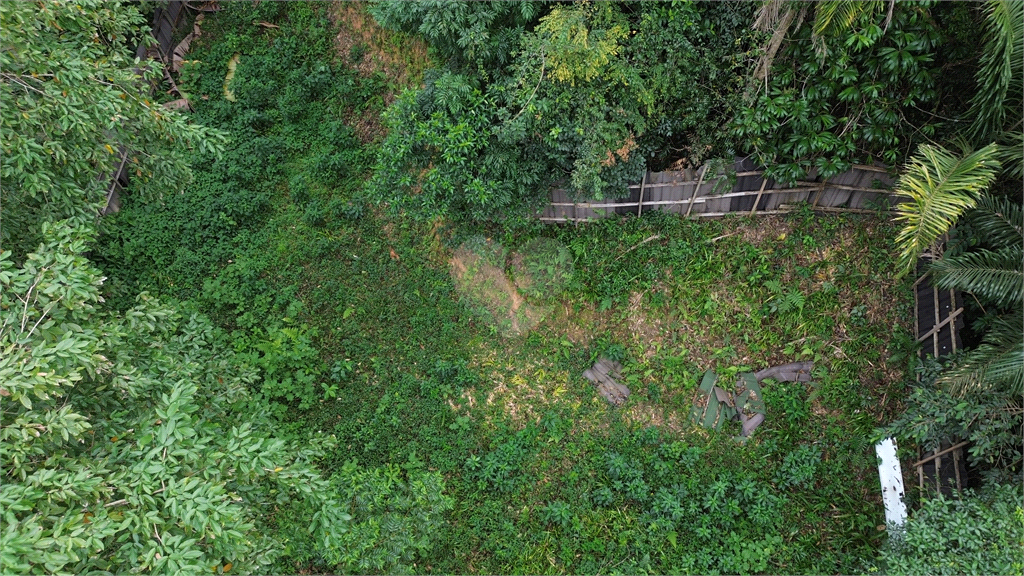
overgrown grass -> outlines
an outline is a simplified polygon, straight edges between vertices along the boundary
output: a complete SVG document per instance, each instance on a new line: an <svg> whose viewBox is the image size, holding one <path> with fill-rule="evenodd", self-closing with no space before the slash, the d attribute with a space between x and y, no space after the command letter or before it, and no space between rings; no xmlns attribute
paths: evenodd
<svg viewBox="0 0 1024 576"><path fill-rule="evenodd" d="M419 558L414 570L429 573L819 573L854 572L879 544L883 519L870 435L899 408L911 352L909 286L893 279L891 224L873 216L816 216L808 210L785 217L689 221L659 213L568 227L519 226L515 231L484 230L514 252L541 235L567 246L576 268L571 281L540 325L519 337L505 337L465 306L450 276L449 259L461 233L389 217L359 197L375 151L353 134L350 111L379 115L381 81L360 76L332 57L333 44L323 5L266 3L233 5L206 20L204 41L195 53L190 89L199 96L195 120L231 130L235 143L223 159L196 158L196 181L180 195L148 207L131 203L110 222L97 253L111 278L109 297L126 302L141 288L196 301L235 336L236 346L270 371L306 370L313 384L276 397L282 426L298 436L316 429L337 435L341 448L322 465L328 473L353 459L374 467L390 463L441 471L456 504L431 553ZM739 428L710 433L686 420L700 374L712 367L721 375L809 358L815 361L814 384L766 384L767 420L745 444L733 439ZM611 408L580 374L601 354L621 358L631 396L623 407ZM280 572L333 570L321 564L293 519L285 513L274 527L295 538ZM242 53L233 86L237 102L223 100L225 65L234 53Z"/></svg>

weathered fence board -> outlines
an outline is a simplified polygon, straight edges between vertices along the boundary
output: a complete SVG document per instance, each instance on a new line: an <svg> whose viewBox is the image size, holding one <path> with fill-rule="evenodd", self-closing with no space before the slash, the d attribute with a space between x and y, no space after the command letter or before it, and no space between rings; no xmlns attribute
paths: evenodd
<svg viewBox="0 0 1024 576"><path fill-rule="evenodd" d="M568 190L552 190L550 204L539 213L539 219L546 222L577 222L619 214L640 214L652 210L661 210L692 217L715 217L731 213L766 214L790 211L797 203L806 202L823 211L872 211L885 210L900 200L890 189L894 181L885 167L856 165L848 171L826 180L820 180L813 169L807 179L786 187L764 177L763 171L749 158L736 158L732 168L733 185L728 186L729 174L713 171L707 164L697 169L661 172L646 172L638 183L628 187L628 196L616 199L574 201Z"/></svg>

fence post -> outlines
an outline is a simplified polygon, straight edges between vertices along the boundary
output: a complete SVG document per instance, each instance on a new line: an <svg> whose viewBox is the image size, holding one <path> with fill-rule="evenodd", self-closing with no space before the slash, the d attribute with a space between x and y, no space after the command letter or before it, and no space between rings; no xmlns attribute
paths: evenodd
<svg viewBox="0 0 1024 576"><path fill-rule="evenodd" d="M817 194L813 202L812 208L816 208L823 194L826 185L827 179L823 179L821 183Z"/></svg>

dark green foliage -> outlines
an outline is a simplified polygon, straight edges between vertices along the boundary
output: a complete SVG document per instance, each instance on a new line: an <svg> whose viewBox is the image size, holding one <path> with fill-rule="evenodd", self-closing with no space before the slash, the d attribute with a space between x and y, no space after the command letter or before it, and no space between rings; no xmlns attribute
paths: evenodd
<svg viewBox="0 0 1024 576"><path fill-rule="evenodd" d="M869 164L876 160L893 166L908 156L922 136L935 135L934 120L920 110L934 109L937 101L936 78L940 70L933 53L943 37L925 3L897 3L890 23L885 27L886 12L864 12L848 29L824 39L824 55L811 39L811 26L799 27L774 62L766 93L757 86L757 97L736 116L735 135L777 181L789 183L806 178L812 168L823 179L844 172L854 163Z"/></svg>
<svg viewBox="0 0 1024 576"><path fill-rule="evenodd" d="M316 545L298 519L313 513L299 504L277 509L264 529L288 540L274 572L850 573L878 548L880 510L869 433L902 395L894 380L911 348L892 309L878 307L879 298L909 294L889 274L892 227L871 217L816 218L810 210L770 224L790 234L762 234L760 220L690 221L659 213L555 229L519 221L507 227L446 230L380 211L359 194L372 156L397 171L380 177L375 193L418 215L499 217L546 193L544 179L574 171L609 189L647 164L675 161L659 142L678 148L696 141L691 161L728 150L730 136L719 130L735 103L734 83L745 58L750 5L667 3L563 6L562 20L538 31L538 19L552 7L539 4L378 4L410 32L435 15L473 35L434 25L435 52L454 59L421 90L396 101L390 139L378 150L360 145L346 125L351 114L377 115L380 84L328 63L332 40L319 4L233 4L208 19L183 83L198 97L195 117L231 130L234 144L260 150L274 162L238 155L230 162L196 161L224 208L247 192L264 203L226 225L185 221L169 196L161 208L178 223L163 230L154 215L144 231L129 218L139 207L128 205L101 251L110 274L123 286L147 286L192 297L231 333L236 347L262 371L252 388L274 398L278 427L299 439L317 430L336 435L339 444L320 463L346 497L351 530L340 537L352 546L330 551ZM563 292L525 295L549 304L554 312L525 337L499 338L467 308L449 273L450 249L474 234L508 248L496 264L516 275L515 253ZM822 389L815 399L803 385L764 388L769 418L745 445L732 440L733 430L705 435L678 422L689 411L699 375L709 368L730 378L747 367L815 358ZM623 408L609 409L580 375L601 354L620 361L633 396ZM540 60L581 21L594 39L616 38L616 25L628 30L614 55L565 48L549 64L533 101ZM184 245L196 255L189 266L124 259L113 245L129 237L154 245ZM233 87L236 103L221 99L226 61L241 52ZM778 295L802 295L802 306L770 306ZM548 264L572 263L572 278L546 272ZM631 128L636 145L624 159L617 153ZM179 230L202 234L210 242L196 247ZM451 502L440 496L437 477L443 476ZM649 73L646 60L673 62ZM394 182L421 186L412 196ZM252 24L261 20L283 26L279 31ZM556 249L530 252L540 242ZM610 149L616 162L602 167Z"/></svg>
<svg viewBox="0 0 1024 576"><path fill-rule="evenodd" d="M149 100L148 85L161 76L161 64L139 68L134 65L134 42L146 35L145 20L135 5L92 0L74 4L37 5L17 2L0 5L0 27L3 33L0 67L5 71L0 86L2 134L0 140L3 218L0 241L4 248L13 249L18 261L39 244L41 223L68 218L91 218L106 206L112 176L121 164L133 178L135 195L150 200L179 190L190 178L187 147L211 155L222 148L224 133L187 122L184 115L161 108Z"/></svg>
<svg viewBox="0 0 1024 576"><path fill-rule="evenodd" d="M454 54L439 43L449 66L427 74L425 88L404 94L388 112L389 135L383 145L376 174L369 187L376 196L419 217L445 216L458 219L497 220L523 212L547 197L549 187L559 184L580 194L599 198L621 196L652 162L656 168L679 157L664 152L674 146L691 163L698 164L708 157L730 155L733 147L725 127L737 105L750 34L733 26L751 12L751 5L720 6L688 3L629 5L597 3L547 8L532 31L517 33L511 46L504 42L509 28L485 37L492 41L486 55L467 62L465 53ZM421 3L407 13L384 3L375 9L383 24L406 31L419 29L429 40L438 32L428 25L450 16L449 11L481 12L480 22L495 24L502 4L477 7L472 3ZM541 4L531 4L531 10L541 11Z"/></svg>
<svg viewBox="0 0 1024 576"><path fill-rule="evenodd" d="M375 2L370 9L371 14L385 28L421 35L442 60L449 61L459 68L479 67L492 72L510 63L522 35L535 21L545 7L543 2L494 1L490 2L429 0L411 3Z"/></svg>
<svg viewBox="0 0 1024 576"><path fill-rule="evenodd" d="M983 472L1005 480L1006 471L1019 470L1022 460L1020 434L1023 421L1021 408L1001 391L983 390L957 398L935 383L942 365L930 359L918 367L921 382L914 385L907 402L907 410L885 428L877 433L878 437L893 436L909 439L926 450L937 450L943 442L951 443L967 440L972 443L967 451L970 462ZM958 359L955 355L946 363L956 363Z"/></svg>
<svg viewBox="0 0 1024 576"><path fill-rule="evenodd" d="M1024 549L1024 496L1019 477L1013 484L993 486L976 493L969 491L960 498L950 499L939 497L927 500L883 550L877 565L870 568L868 572L898 575L926 574L947 575L1020 574L1024 568L1022 553Z"/></svg>

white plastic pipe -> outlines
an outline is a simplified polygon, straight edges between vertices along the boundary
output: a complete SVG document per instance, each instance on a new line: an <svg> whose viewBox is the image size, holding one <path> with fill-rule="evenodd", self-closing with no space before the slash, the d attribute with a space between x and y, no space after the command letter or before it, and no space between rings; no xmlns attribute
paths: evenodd
<svg viewBox="0 0 1024 576"><path fill-rule="evenodd" d="M897 457L897 448L894 438L886 438L875 445L876 453L879 459L878 467L886 520L887 525L902 526L906 520L907 514L906 506L903 500L904 494L904 487L900 463Z"/></svg>

